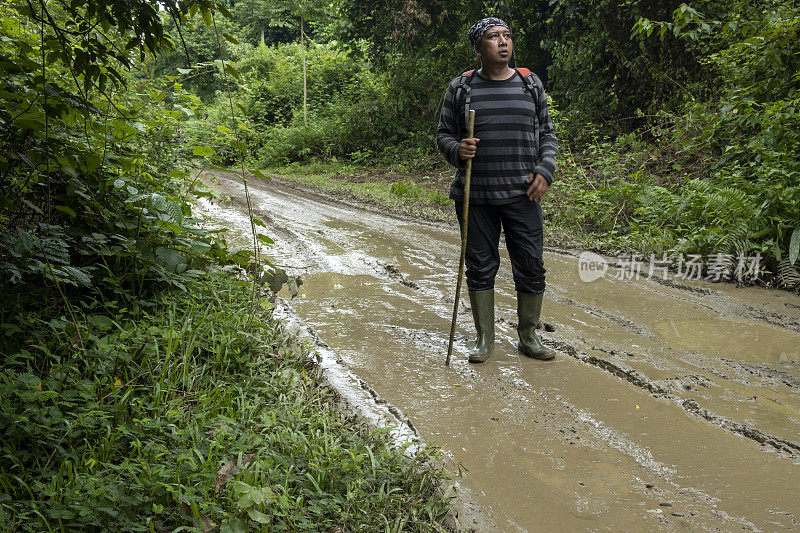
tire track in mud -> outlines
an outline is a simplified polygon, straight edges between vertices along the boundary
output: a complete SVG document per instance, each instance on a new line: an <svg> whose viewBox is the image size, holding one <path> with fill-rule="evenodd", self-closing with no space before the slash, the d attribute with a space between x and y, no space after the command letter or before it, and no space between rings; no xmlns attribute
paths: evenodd
<svg viewBox="0 0 800 533"><path fill-rule="evenodd" d="M748 316L762 321L769 324L794 331L800 332L800 321L794 319L785 315L774 312L767 312L751 306L747 306Z"/></svg>
<svg viewBox="0 0 800 533"><path fill-rule="evenodd" d="M532 402L530 396L511 396L506 392L510 390L531 395L546 406L537 414L535 423L551 425L554 434L560 434L563 442L574 447L582 441L594 441L593 446L609 446L634 459L637 464L657 476L668 480L676 473L673 468L655 459L650 451L640 446L622 433L607 426L584 410L559 397L552 398L523 379L509 376L488 377L476 371L473 364L453 365L454 370L466 381L481 384L484 388L498 390L507 401L514 405L513 412L528 412ZM590 431L581 430L580 426L587 427ZM438 346L443 347L445 339L441 338L443 342ZM563 411L567 416L560 415ZM564 425L563 420L569 421ZM589 446L588 442L582 444Z"/></svg>
<svg viewBox="0 0 800 533"><path fill-rule="evenodd" d="M287 224L280 224L269 211L255 207L253 210L269 228L272 233L273 231L272 239L279 238L287 242L302 243L307 240L299 233L290 229ZM384 279L396 281L402 285L415 290L420 290L420 288L415 282L410 280L393 264L370 258L366 258L364 264L369 266L374 270L374 274ZM242 208L246 205L237 197L231 197L231 202ZM300 267L296 265L287 269L287 273L295 273L291 270L306 270L307 268ZM324 237L324 231L320 228L317 233Z"/></svg>
<svg viewBox="0 0 800 533"><path fill-rule="evenodd" d="M792 389L800 390L800 379L787 373L776 369L755 365L751 363L744 363L724 358L720 360L732 367L743 370L749 374L762 379L770 379L783 384Z"/></svg>
<svg viewBox="0 0 800 533"><path fill-rule="evenodd" d="M685 411L705 420L721 428L752 440L762 445L768 445L780 452L784 452L791 458L796 459L800 454L800 444L796 443L770 435L762 431L714 414L703 408L693 399L690 398L680 401L676 399Z"/></svg>
<svg viewBox="0 0 800 533"><path fill-rule="evenodd" d="M598 356L582 353L570 343L542 338L543 342L563 352L587 365L597 368L626 382L648 393L655 398L666 400L672 402L691 415L706 421L719 428L751 440L763 446L769 446L791 459L800 459L800 444L767 433L761 430L716 414L700 406L694 398L682 398L674 394L667 388L648 378L640 372L624 364L619 364ZM759 370L782 377L781 382L793 388L800 388L791 381L799 381L776 370L764 369L752 370L752 365L746 365L730 360L720 359L724 362L740 367L759 377L763 377ZM595 308L575 302L567 297L559 297L558 301L572 302L576 304L574 307L587 311ZM591 313L625 326L626 319L615 320L611 317L617 316L606 313ZM402 283L406 279L398 273L394 279ZM592 346L593 351L609 352L604 348ZM695 381L704 382L702 378L694 376ZM504 323L504 319L498 319L497 322ZM528 386L525 390L531 391ZM513 323L508 324L514 328Z"/></svg>
<svg viewBox="0 0 800 533"><path fill-rule="evenodd" d="M619 364L598 356L582 353L574 346L566 342L546 339L542 338L543 342L590 366L597 368L626 382L646 392L654 397L670 401L681 407L686 413L710 423L716 427L751 440L763 446L767 445L792 460L800 459L800 443L795 442L772 435L759 429L716 414L700 406L695 399L684 399L672 393L669 389L650 379L640 372L624 364ZM571 298L550 291L548 296L553 300L624 327L632 333L648 338L654 337L652 333L640 327L628 319L576 301ZM800 380L783 372L756 365L747 365L728 359L719 359L724 363L746 370L755 376L763 378L765 374L773 376L781 376L780 382L792 388L800 389ZM713 291L703 288L696 288L698 293L706 295ZM592 346L593 350L608 353L608 349ZM712 311L719 312L714 306L703 305ZM695 300L686 297L685 301L698 304ZM683 289L685 284L676 283L678 289ZM716 375L720 372L709 369L704 369ZM646 287L648 291L664 294ZM727 375L719 377L730 379ZM505 277L502 273L497 277ZM665 296L676 297L670 294ZM628 353L633 356L637 354ZM638 354L640 358L644 355Z"/></svg>
<svg viewBox="0 0 800 533"><path fill-rule="evenodd" d="M601 357L580 352L575 346L563 341L542 339L544 343L560 350L585 364L602 370L646 392L654 397L670 401L681 407L686 413L706 421L719 428L751 440L763 446L769 446L789 459L796 460L800 459L800 443L772 435L759 429L716 414L700 406L694 398L685 399L673 394L669 389L650 379L640 372L622 363L618 364ZM654 338L653 334L627 319L550 291L548 295L551 299L621 326L634 334L647 338ZM770 377L793 389L800 389L800 379L783 372L761 365L747 364L720 357L720 361L738 369L742 369L759 378ZM750 315L743 313L732 313L728 315L744 318L758 318L767 323L781 327L786 327L785 323L791 323L792 318L774 313L769 314L761 312ZM724 317L718 306L709 305L691 298L672 294L666 294L636 282L636 286L650 292L681 300L704 307ZM656 281L670 287L702 295L712 295L713 291L703 287L693 287L687 284L661 279L654 277ZM712 369L704 369L728 380L732 379ZM608 349L591 345L592 350L609 353ZM767 319L768 314L780 317L781 321ZM571 251L565 255L577 257L575 252ZM638 354L628 353L633 357ZM644 354L637 355L641 358Z"/></svg>
<svg viewBox="0 0 800 533"><path fill-rule="evenodd" d="M620 316L589 305L578 302L568 297L551 290L547 296L554 301L568 305L573 308L578 309L598 318L604 319L619 325L640 336L647 338L653 338L654 336L651 332L639 326L632 321Z"/></svg>
<svg viewBox="0 0 800 533"><path fill-rule="evenodd" d="M684 486L673 480L677 472L673 467L657 460L648 449L640 446L625 435L608 426L588 412L560 398L553 401L544 396L545 404L557 405L557 409L550 407L539 413L537 423L551 425L568 446L596 446L601 443L619 451L666 484L667 488L656 489L653 483L638 479L639 486L647 491L657 490L660 495L659 500L664 500L659 506L668 509L674 505L668 501L677 495L690 493L698 500L704 503L718 520L730 522L750 531L757 531L759 527L742 517L731 515L715 508L718 500L703 490ZM652 388L654 397L673 401L680 406L680 400L670 395L666 390L644 378L634 370L612 369L614 365L600 358L580 353L569 344L557 341L545 341L550 345L563 350L580 361L593 366L598 366L619 377L622 373L627 378L632 378L646 389ZM524 380L498 376L494 380L478 374L471 364L455 368L459 375L472 382L481 383L483 387L502 390L510 389L540 396L542 393ZM708 421L725 419L711 415L711 420L705 416L710 414L702 409L698 409L694 416ZM523 402L513 410L525 411L525 401L521 398L511 398L505 397L512 402ZM758 440L759 436L743 429L744 436ZM764 444L780 445L780 438L774 442L765 437ZM557 422L563 418L573 421L566 426ZM568 417L558 417L557 411L568 413ZM675 512L670 515L680 519L684 514ZM688 516L697 516L696 511L690 511ZM490 420L499 421L496 416ZM687 410L693 412L690 405Z"/></svg>
<svg viewBox="0 0 800 533"><path fill-rule="evenodd" d="M792 459L800 459L800 444L771 435L758 429L715 414L701 407L694 398L682 399L634 369L597 356L581 353L573 346L562 341L542 339L544 343L558 349L576 359L588 365L596 367L631 384L657 398L672 401L688 413L704 420L719 428L752 440L761 445L768 445ZM602 348L592 347L599 351L606 351Z"/></svg>

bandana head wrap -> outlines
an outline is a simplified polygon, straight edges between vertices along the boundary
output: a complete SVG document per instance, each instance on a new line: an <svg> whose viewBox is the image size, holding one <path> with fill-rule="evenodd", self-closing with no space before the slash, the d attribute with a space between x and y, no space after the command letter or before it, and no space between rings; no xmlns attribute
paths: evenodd
<svg viewBox="0 0 800 533"><path fill-rule="evenodd" d="M467 36L472 46L477 50L479 50L479 43L484 33L490 28L494 26L502 26L508 29L510 29L509 25L501 19L496 17L490 17L477 21L469 30Z"/></svg>

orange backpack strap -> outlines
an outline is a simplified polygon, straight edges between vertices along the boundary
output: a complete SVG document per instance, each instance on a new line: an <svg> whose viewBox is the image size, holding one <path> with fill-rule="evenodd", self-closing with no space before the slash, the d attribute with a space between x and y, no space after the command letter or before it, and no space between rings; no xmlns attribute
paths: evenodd
<svg viewBox="0 0 800 533"><path fill-rule="evenodd" d="M466 76L468 77L473 75L474 71L474 69L466 71L463 74L462 72L462 76Z"/></svg>
<svg viewBox="0 0 800 533"><path fill-rule="evenodd" d="M524 78L530 75L531 73L530 69L526 68L516 68L517 72Z"/></svg>

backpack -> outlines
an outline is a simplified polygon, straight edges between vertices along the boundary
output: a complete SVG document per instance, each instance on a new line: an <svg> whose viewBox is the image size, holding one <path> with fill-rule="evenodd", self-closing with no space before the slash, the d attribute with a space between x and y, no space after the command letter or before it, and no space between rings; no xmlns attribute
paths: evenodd
<svg viewBox="0 0 800 533"><path fill-rule="evenodd" d="M475 71L469 70L461 74L457 88L455 93L453 115L458 118L458 112L459 104L463 94L464 102L464 110L465 124L468 124L469 110L471 98L470 82ZM516 68L515 70L522 76L526 88L534 100L534 104L538 107L539 97L544 91L541 80L530 70L526 68ZM539 129L538 108L534 118L535 153L539 154ZM456 118L457 138L461 140L461 122Z"/></svg>

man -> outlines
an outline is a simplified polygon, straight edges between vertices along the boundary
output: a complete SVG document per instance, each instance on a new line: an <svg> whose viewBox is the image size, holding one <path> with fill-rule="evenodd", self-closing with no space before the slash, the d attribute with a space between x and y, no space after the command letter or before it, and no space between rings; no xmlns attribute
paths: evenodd
<svg viewBox="0 0 800 533"><path fill-rule="evenodd" d="M548 112L545 93L538 78L531 74L526 79L522 73L508 66L514 46L509 27L502 19L491 17L479 21L469 30L468 37L480 58L481 68L477 72L464 74L451 82L446 93L436 136L438 148L450 163L458 168L451 186L450 198L454 200L457 215L463 231L463 187L466 161L472 159L471 187L466 258L466 276L477 339L469 354L469 362L484 362L490 357L494 340L494 279L500 263L498 249L501 226L505 233L517 295L519 350L529 357L545 360L554 358L554 352L541 343L535 332L539 320L545 286L545 269L543 265L543 225L540 201L550 186L556 167L557 140ZM461 132L466 132L465 109L467 105L476 111L474 138L461 138Z"/></svg>

